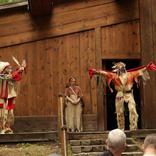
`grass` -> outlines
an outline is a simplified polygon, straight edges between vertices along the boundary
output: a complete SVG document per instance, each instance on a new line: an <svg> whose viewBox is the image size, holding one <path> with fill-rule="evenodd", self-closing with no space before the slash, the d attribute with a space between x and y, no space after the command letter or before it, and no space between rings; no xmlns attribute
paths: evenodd
<svg viewBox="0 0 156 156"><path fill-rule="evenodd" d="M47 156L54 152L59 153L60 150L58 146L56 145L58 144L52 143L46 143L38 144L40 143L35 144L23 143L19 144L15 144L5 145L0 145L0 156Z"/></svg>

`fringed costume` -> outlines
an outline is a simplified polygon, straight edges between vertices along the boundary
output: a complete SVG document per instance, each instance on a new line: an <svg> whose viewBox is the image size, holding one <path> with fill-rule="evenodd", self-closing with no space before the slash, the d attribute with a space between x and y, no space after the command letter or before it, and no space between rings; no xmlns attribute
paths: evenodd
<svg viewBox="0 0 156 156"><path fill-rule="evenodd" d="M89 70L90 77L91 77L95 74L102 75L105 79L107 82L109 89L110 87L111 92L113 92L113 91L110 86L111 81L114 85L115 89L117 92L115 102L117 118L117 122L118 128L123 129L125 129L124 109L124 102L128 104L129 113L130 129L130 130L134 130L137 129L138 117L138 115L136 109L136 104L134 99L133 90L133 86L134 82L138 83L138 78L141 77L146 81L146 80L150 79L148 72L148 70L156 70L156 66L152 63L150 63L146 66L142 66L131 70L126 70L125 66L127 65L123 64L125 63L119 62L112 67L113 69L112 71L108 71L92 69Z"/></svg>
<svg viewBox="0 0 156 156"><path fill-rule="evenodd" d="M13 71L8 68L11 68L10 64L7 62L0 62L0 133L2 134L9 133L13 133L13 131L11 128L11 127L14 123L14 113L15 103L15 99L17 95L15 87L16 82L21 80L22 76L22 73L24 69L24 67L19 67L17 70ZM10 70L9 72L7 71Z"/></svg>
<svg viewBox="0 0 156 156"><path fill-rule="evenodd" d="M68 86L65 90L65 95L66 101L65 99L66 103L65 101L66 106L65 111L65 118L67 127L67 131L71 131L74 132L74 131L78 132L82 131L82 106L81 101L82 95L80 87L74 84L75 85L72 85ZM73 79L75 82L75 80L73 77L71 80L70 78L70 83Z"/></svg>

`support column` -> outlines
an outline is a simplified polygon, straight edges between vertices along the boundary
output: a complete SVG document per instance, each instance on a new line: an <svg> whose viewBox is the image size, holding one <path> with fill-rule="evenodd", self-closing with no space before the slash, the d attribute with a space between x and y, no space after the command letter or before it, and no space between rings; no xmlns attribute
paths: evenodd
<svg viewBox="0 0 156 156"><path fill-rule="evenodd" d="M103 92L102 86L102 82L100 81L97 86L97 118L98 130L103 131L101 130L106 130L107 128L106 112L106 109L104 101ZM101 54L102 48L101 43L102 45L101 36L101 27L97 27L96 29L95 27L95 39L96 55L96 68L98 69L102 69L102 59Z"/></svg>
<svg viewBox="0 0 156 156"><path fill-rule="evenodd" d="M141 42L142 60L142 64L146 64L150 61L154 61L152 62L156 63L156 1L154 0L140 0L140 22L141 38ZM150 72L151 80L147 82L148 83L144 86L143 87L142 96L143 100L142 105L142 128L156 128L156 121L155 123L156 114L156 72Z"/></svg>

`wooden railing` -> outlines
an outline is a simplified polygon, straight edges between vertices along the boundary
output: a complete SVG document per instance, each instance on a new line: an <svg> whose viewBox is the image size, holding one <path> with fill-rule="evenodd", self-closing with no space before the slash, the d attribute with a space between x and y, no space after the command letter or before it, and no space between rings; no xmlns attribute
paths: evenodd
<svg viewBox="0 0 156 156"><path fill-rule="evenodd" d="M58 105L58 131L59 141L61 146L61 150L62 156L67 156L67 138L66 127L64 123L64 97L61 93L59 96Z"/></svg>

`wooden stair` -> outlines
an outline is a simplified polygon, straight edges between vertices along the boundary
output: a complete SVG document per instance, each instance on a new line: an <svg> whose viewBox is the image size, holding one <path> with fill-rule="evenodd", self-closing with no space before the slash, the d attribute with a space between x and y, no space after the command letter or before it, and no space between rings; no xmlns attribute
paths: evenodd
<svg viewBox="0 0 156 156"><path fill-rule="evenodd" d="M25 132L10 134L0 134L0 141L1 145L3 143L13 143L28 142L41 142L54 141L58 140L58 138L57 131L50 131L46 132Z"/></svg>
<svg viewBox="0 0 156 156"><path fill-rule="evenodd" d="M83 156L87 155L92 156L97 156L101 154L102 154L103 151L106 150L106 145L104 141L102 140L104 139L91 139L87 140L70 140L71 149L74 156ZM129 143L127 143L126 149L124 153L121 155L128 156L133 156L133 155L137 156L141 156L142 155L142 151L140 149L135 143L132 138L129 138L127 139ZM131 139L131 144L130 142Z"/></svg>
<svg viewBox="0 0 156 156"><path fill-rule="evenodd" d="M106 149L106 145L105 141L107 137L108 133L108 131L103 131L105 132L91 132L73 133L68 133L69 145L73 154L73 156L98 156ZM146 129L142 130L130 131L125 131L125 132L127 136L127 143L126 150L121 154L124 156L142 156L143 153L140 146L140 140L144 140L147 134L156 133L156 130L154 129Z"/></svg>

